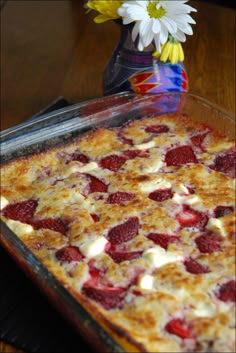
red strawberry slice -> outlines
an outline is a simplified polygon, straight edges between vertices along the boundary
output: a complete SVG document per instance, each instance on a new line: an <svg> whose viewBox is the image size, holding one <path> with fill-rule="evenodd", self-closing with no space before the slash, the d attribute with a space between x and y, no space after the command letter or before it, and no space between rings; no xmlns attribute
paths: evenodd
<svg viewBox="0 0 236 353"><path fill-rule="evenodd" d="M133 159L137 157L147 158L151 155L149 153L143 150L127 150L123 152L123 156L127 159Z"/></svg>
<svg viewBox="0 0 236 353"><path fill-rule="evenodd" d="M65 235L68 229L68 226L66 222L61 220L60 218L47 218L38 220L33 220L29 223L35 228L33 229L49 229L62 234Z"/></svg>
<svg viewBox="0 0 236 353"><path fill-rule="evenodd" d="M96 261L95 259L91 259L88 263L89 269L89 273L90 277L85 283L85 285L88 287L99 288L113 288L113 285L106 276L106 274L107 268L105 262L101 268L96 267ZM108 248L104 250L107 252L108 252Z"/></svg>
<svg viewBox="0 0 236 353"><path fill-rule="evenodd" d="M182 227L190 227L192 226L197 227L201 230L203 230L205 227L208 221L208 216L205 214L194 210L189 207L190 206L184 205L183 208L182 212L178 213L176 216L177 219Z"/></svg>
<svg viewBox="0 0 236 353"><path fill-rule="evenodd" d="M104 276L105 272L105 270L102 270L98 268L94 265L95 260L93 259L92 259L88 262L89 268L89 272L90 276L89 280L86 281L86 285L94 287L96 287L103 284L105 278L105 283L108 287L109 285L107 281Z"/></svg>
<svg viewBox="0 0 236 353"><path fill-rule="evenodd" d="M201 148L202 148L202 144L205 138L209 132L206 132L202 133L195 135L191 137L191 142L192 142L194 146Z"/></svg>
<svg viewBox="0 0 236 353"><path fill-rule="evenodd" d="M145 132L157 134L170 132L168 131L170 130L168 126L163 124L159 124L157 125L152 125L148 126L145 128Z"/></svg>
<svg viewBox="0 0 236 353"><path fill-rule="evenodd" d="M229 176L234 178L236 175L236 147L235 149L231 149L231 150L223 154L220 154L215 158L214 163L214 169L220 172L222 172Z"/></svg>
<svg viewBox="0 0 236 353"><path fill-rule="evenodd" d="M89 174L86 174L86 175L90 180L89 189L89 193L100 192L106 192L108 187L105 183L96 177Z"/></svg>
<svg viewBox="0 0 236 353"><path fill-rule="evenodd" d="M176 318L171 320L166 324L165 328L168 333L176 335L183 339L194 338L194 335L189 328L184 322L182 319Z"/></svg>
<svg viewBox="0 0 236 353"><path fill-rule="evenodd" d="M217 206L214 211L214 214L216 218L218 218L223 217L233 212L234 210L234 208L230 206Z"/></svg>
<svg viewBox="0 0 236 353"><path fill-rule="evenodd" d="M107 200L107 203L112 204L118 204L122 203L126 201L129 201L134 198L135 195L133 193L123 192L116 192L111 194L110 194Z"/></svg>
<svg viewBox="0 0 236 353"><path fill-rule="evenodd" d="M83 256L80 251L78 247L69 245L58 250L55 254L56 257L59 261L64 262L81 261L83 258Z"/></svg>
<svg viewBox="0 0 236 353"><path fill-rule="evenodd" d="M129 261L138 258L142 255L143 251L139 251L125 252L111 251L107 251L108 255L112 258L115 263L120 263L124 261Z"/></svg>
<svg viewBox="0 0 236 353"><path fill-rule="evenodd" d="M104 309L108 310L118 308L120 308L122 305L127 292L127 288L115 287L98 287L90 285L85 283L83 287L82 288L82 293L86 296L102 305Z"/></svg>
<svg viewBox="0 0 236 353"><path fill-rule="evenodd" d="M220 287L217 294L218 299L225 302L236 302L236 281L234 280L230 280L230 281L223 283Z"/></svg>
<svg viewBox="0 0 236 353"><path fill-rule="evenodd" d="M133 144L133 143L132 139L128 138L123 135L123 133L122 129L120 130L119 131L117 135L118 138L122 143L127 144L132 146Z"/></svg>
<svg viewBox="0 0 236 353"><path fill-rule="evenodd" d="M218 237L214 234L210 233L206 233L201 235L195 239L195 242L197 246L201 253L211 253L221 251L221 246L222 238Z"/></svg>
<svg viewBox="0 0 236 353"><path fill-rule="evenodd" d="M151 240L156 244L167 250L169 244L172 243L178 243L180 240L181 239L177 236L170 235L166 234L156 233L151 233L147 235L147 238Z"/></svg>
<svg viewBox="0 0 236 353"><path fill-rule="evenodd" d="M101 275L105 274L103 273L105 272L95 266L95 262L97 262L93 259L91 259L88 264L89 266L89 273L91 277L93 280L101 277Z"/></svg>
<svg viewBox="0 0 236 353"><path fill-rule="evenodd" d="M99 215L95 214L90 214L90 215L94 222L98 222L100 219Z"/></svg>
<svg viewBox="0 0 236 353"><path fill-rule="evenodd" d="M186 186L189 193L190 194L194 194L195 192L194 188L190 187L191 186Z"/></svg>
<svg viewBox="0 0 236 353"><path fill-rule="evenodd" d="M70 157L70 161L78 161L84 164L87 164L89 161L88 157L86 155L82 154L79 152L75 152L71 154Z"/></svg>
<svg viewBox="0 0 236 353"><path fill-rule="evenodd" d="M120 156L113 154L115 155L110 155L101 159L100 162L100 166L103 168L111 170L111 171L115 172L120 169L120 168L124 163L126 160L127 159L122 156Z"/></svg>
<svg viewBox="0 0 236 353"><path fill-rule="evenodd" d="M166 154L165 159L167 166L178 166L183 164L192 163L198 163L198 161L193 151L191 146L187 145L183 146L180 146L168 151Z"/></svg>
<svg viewBox="0 0 236 353"><path fill-rule="evenodd" d="M208 273L210 272L208 268L205 266L204 266L198 262L194 259L193 258L189 258L190 259L186 259L184 262L185 267L188 272L194 274L199 274Z"/></svg>
<svg viewBox="0 0 236 353"><path fill-rule="evenodd" d="M36 200L29 199L31 200L27 200L15 203L11 203L4 207L2 211L2 213L5 217L10 219L19 221L23 223L28 223L33 216L37 207L38 203Z"/></svg>
<svg viewBox="0 0 236 353"><path fill-rule="evenodd" d="M173 194L171 188L167 188L169 189L159 189L152 192L148 195L149 198L155 201L161 202L166 200L172 198Z"/></svg>
<svg viewBox="0 0 236 353"><path fill-rule="evenodd" d="M108 233L108 238L112 245L113 244L120 244L124 242L126 242L132 239L137 236L139 229L139 221L138 217L132 217L127 220L127 221L112 228Z"/></svg>

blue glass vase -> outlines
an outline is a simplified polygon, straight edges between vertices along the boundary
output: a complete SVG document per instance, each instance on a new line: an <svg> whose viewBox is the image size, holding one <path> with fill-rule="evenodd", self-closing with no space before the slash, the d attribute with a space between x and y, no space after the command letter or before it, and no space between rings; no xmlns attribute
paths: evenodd
<svg viewBox="0 0 236 353"><path fill-rule="evenodd" d="M125 91L129 91L143 94L148 93L157 93L174 91L181 92L188 92L188 77L183 63L172 64L169 62L164 63L152 56L153 50L145 51L139 51L136 46L131 37L132 25L123 25L119 23L120 29L120 36L118 44L112 54L104 72L103 81L103 91L104 95L109 95Z"/></svg>

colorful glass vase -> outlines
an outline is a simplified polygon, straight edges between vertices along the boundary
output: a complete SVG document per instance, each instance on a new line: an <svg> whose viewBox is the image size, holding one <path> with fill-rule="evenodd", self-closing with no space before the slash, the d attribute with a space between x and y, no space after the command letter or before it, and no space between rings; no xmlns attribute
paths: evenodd
<svg viewBox="0 0 236 353"><path fill-rule="evenodd" d="M120 28L120 38L117 46L113 52L105 69L103 80L103 91L104 95L109 95L125 91L129 91L143 94L148 93L157 93L174 91L181 92L188 92L188 77L183 63L172 64L169 62L163 63L158 59L153 57L153 50L145 51L139 51L133 41L131 36L132 26L119 24Z"/></svg>

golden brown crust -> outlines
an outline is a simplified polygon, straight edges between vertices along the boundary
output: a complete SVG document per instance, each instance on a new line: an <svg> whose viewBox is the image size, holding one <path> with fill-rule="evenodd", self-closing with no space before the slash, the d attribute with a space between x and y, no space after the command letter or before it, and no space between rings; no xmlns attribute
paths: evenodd
<svg viewBox="0 0 236 353"><path fill-rule="evenodd" d="M233 151L234 143L206 126L194 122L189 117L170 114L131 122L119 129L102 128L92 131L74 142L34 156L12 162L2 167L1 172L2 218L25 244L48 268L88 312L128 351L151 352L185 352L189 351L216 352L231 351L234 346L234 304L232 294L220 295L222 285L235 281L235 187L232 175L224 170L217 170L215 163L217 156ZM30 219L14 218L6 212L7 206L32 199L38 205ZM105 306L102 295L83 290L87 285L104 291L117 290L118 295L125 288L125 296L119 304ZM138 230L127 240L123 225L127 222ZM58 255L59 251L69 247L79 249L81 257L70 259L74 250ZM193 153L196 159L175 163L182 153ZM167 164L166 156L173 148L178 150L174 163ZM126 260L121 257L128 253L138 253L134 258ZM171 320L180 320L175 327L169 328ZM184 223L189 216L194 218L193 224ZM161 133L155 132L155 126L161 126ZM52 224L50 220L59 220L59 225ZM216 207L221 207L220 214L216 214ZM161 191L161 196L154 195L157 190ZM182 146L188 146L185 150L177 149ZM104 165L101 161L108 157ZM118 235L121 239L117 242Z"/></svg>

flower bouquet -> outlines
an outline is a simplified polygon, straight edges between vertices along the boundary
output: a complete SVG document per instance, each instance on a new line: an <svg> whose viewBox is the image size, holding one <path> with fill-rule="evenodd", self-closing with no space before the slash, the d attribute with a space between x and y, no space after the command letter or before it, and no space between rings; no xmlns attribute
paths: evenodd
<svg viewBox="0 0 236 353"><path fill-rule="evenodd" d="M182 43L186 41L186 35L192 35L193 33L191 25L196 23L189 14L197 10L187 4L188 0L174 0L168 1L140 0L123 1L115 0L90 0L86 2L86 7L98 13L94 20L97 23L102 23L106 21L113 20L120 23L123 32L119 43L106 69L104 79L110 82L104 83L110 88L107 93L114 93L123 90L125 88L143 93L148 92L155 92L172 90L185 91L188 89L187 75L183 65L184 55ZM127 33L129 33L130 41L130 46L127 48ZM121 74L121 67L125 67L128 72ZM125 53L122 45L126 42ZM170 84L165 81L166 77L168 77ZM110 91L112 86L117 91ZM135 52L133 59L131 51ZM118 74L115 72L119 72L119 78L115 78ZM114 65L119 66L119 68L115 68ZM141 57L146 58L142 61ZM118 62L120 59L125 61ZM132 71L132 64L134 68Z"/></svg>

